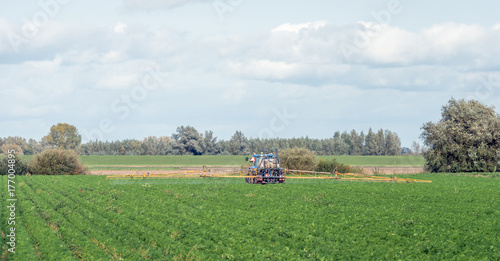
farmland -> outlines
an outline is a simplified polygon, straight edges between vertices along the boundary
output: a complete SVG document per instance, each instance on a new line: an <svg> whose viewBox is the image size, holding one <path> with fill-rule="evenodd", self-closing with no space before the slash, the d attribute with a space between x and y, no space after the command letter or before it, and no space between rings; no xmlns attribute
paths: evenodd
<svg viewBox="0 0 500 261"><path fill-rule="evenodd" d="M239 166L246 163L245 158L248 156L221 155L213 156L178 156L169 155L165 156L79 156L82 163L90 167L117 165L128 166L200 166L204 165L215 166ZM423 157L417 156L318 156L318 158L329 159L336 158L339 162L359 166L423 166L424 162Z"/></svg>
<svg viewBox="0 0 500 261"><path fill-rule="evenodd" d="M204 165L211 166L240 166L247 163L245 160L249 155L245 156L231 155L216 155L192 156L187 155L179 156L174 155L152 156L123 156L119 155L105 156L90 156L82 155L79 160L90 170L172 170L181 167L200 167ZM329 160L335 158L338 162L355 166L404 166L421 167L425 164L422 156L349 156L341 155L339 156L317 156L320 158ZM26 160L31 160L34 156L26 155L22 158Z"/></svg>
<svg viewBox="0 0 500 261"><path fill-rule="evenodd" d="M216 156L80 156L81 162L91 170L169 170L176 169L180 167L200 167L204 165L211 166L240 166L247 163L244 159L248 156L218 155ZM421 167L424 163L423 157L417 156L318 156L318 158L329 159L335 158L342 163L358 166L414 166Z"/></svg>
<svg viewBox="0 0 500 261"><path fill-rule="evenodd" d="M245 184L241 179L218 179L108 180L99 176L17 176L17 250L15 255L8 257L4 236L2 257L14 260L62 260L79 259L172 260L241 259L254 260L265 259L282 260L311 258L322 259L496 259L500 259L500 178L479 177L440 174L412 175L413 178L434 180L431 184L360 183L314 180L291 180L284 184L262 186ZM5 191L2 191L2 221L8 214ZM7 227L6 221L0 225L5 234ZM6 185L6 177L2 176L2 182Z"/></svg>

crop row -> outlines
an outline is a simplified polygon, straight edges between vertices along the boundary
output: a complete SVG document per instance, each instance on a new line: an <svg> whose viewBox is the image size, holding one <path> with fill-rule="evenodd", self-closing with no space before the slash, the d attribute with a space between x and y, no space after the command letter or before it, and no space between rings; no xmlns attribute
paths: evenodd
<svg viewBox="0 0 500 261"><path fill-rule="evenodd" d="M433 184L356 183L311 180L291 181L280 185L258 186L245 184L243 180L210 179L139 180L109 181L95 176L19 177L19 222L17 228L20 254L13 255L14 260L39 259L48 260L93 259L158 260L187 259L265 259L282 260L311 258L316 259L426 259L433 258L498 259L500 255L500 223L497 218L500 214L500 182L496 179L442 176L420 178L434 178ZM2 220L8 213L6 207L0 213ZM1 224L2 231L6 229L5 224Z"/></svg>

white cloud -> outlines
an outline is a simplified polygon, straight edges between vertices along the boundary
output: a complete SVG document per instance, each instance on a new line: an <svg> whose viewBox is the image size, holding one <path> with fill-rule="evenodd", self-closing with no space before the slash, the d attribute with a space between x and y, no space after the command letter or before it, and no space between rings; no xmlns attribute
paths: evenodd
<svg viewBox="0 0 500 261"><path fill-rule="evenodd" d="M100 58L101 63L114 63L126 60L128 58L127 55L120 51L112 50L102 56L101 60Z"/></svg>
<svg viewBox="0 0 500 261"><path fill-rule="evenodd" d="M123 23L118 23L113 27L113 31L116 33L124 33L126 31L127 27L127 25Z"/></svg>
<svg viewBox="0 0 500 261"><path fill-rule="evenodd" d="M25 68L26 72L30 72L33 74L48 74L57 73L59 70L61 65L62 59L59 57L57 57L52 60L33 61L29 61L25 63L26 67Z"/></svg>
<svg viewBox="0 0 500 261"><path fill-rule="evenodd" d="M159 9L170 9L182 6L187 4L194 3L200 3L204 2L206 3L210 3L214 0L150 0L146 1L136 0L123 0L123 4L122 9L129 12L142 11L151 11Z"/></svg>
<svg viewBox="0 0 500 261"><path fill-rule="evenodd" d="M303 29L312 29L317 30L322 27L323 27L329 23L325 21L318 21L314 22L304 23L298 24L294 24L286 23L281 25L277 27L270 31L273 33L281 31L285 31L289 32L298 33Z"/></svg>

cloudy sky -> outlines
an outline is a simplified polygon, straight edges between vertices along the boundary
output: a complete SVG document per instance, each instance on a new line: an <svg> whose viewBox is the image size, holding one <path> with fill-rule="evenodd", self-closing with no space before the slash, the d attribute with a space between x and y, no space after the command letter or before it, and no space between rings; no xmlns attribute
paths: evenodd
<svg viewBox="0 0 500 261"><path fill-rule="evenodd" d="M388 129L399 133L404 147L419 139L421 124L439 119L442 106L451 98L477 99L488 105L500 106L500 1L491 1L367 0L353 1L319 0L300 1L292 0L112 0L104 1L46 0L36 1L21 0L17 1L2 1L0 11L0 137L19 136L40 140L55 123L64 122L76 125L85 140L93 139L112 140L152 136L171 135L180 125L192 125L200 131L211 130L221 139L229 139L237 129L252 137L301 137L328 138L337 130Z"/></svg>

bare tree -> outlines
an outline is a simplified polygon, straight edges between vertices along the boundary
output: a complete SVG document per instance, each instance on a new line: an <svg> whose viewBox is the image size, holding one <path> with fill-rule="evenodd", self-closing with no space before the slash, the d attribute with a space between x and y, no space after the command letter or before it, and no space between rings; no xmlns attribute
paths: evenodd
<svg viewBox="0 0 500 261"><path fill-rule="evenodd" d="M421 155L422 152L421 149L420 143L416 142L418 141L413 141L412 146L412 154L415 155Z"/></svg>

